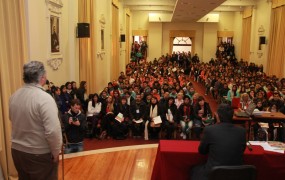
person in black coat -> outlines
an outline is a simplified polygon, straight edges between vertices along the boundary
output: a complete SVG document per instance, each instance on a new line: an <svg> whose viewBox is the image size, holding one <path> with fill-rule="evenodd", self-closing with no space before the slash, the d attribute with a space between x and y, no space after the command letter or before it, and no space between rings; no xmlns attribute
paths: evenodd
<svg viewBox="0 0 285 180"><path fill-rule="evenodd" d="M207 120L207 119L212 117L212 112L209 103L205 102L204 98L203 96L199 96L197 100L197 102L195 106L194 107L194 117L193 130L196 136L196 138L200 139L200 135L202 131L203 124L204 124L203 122Z"/></svg>
<svg viewBox="0 0 285 180"><path fill-rule="evenodd" d="M166 109L164 109L164 112L162 116L163 125L163 129L165 129L166 133L166 139L171 139L173 133L175 129L175 126L180 123L178 119L177 121L177 111L178 113L177 107L174 103L175 99L173 97L169 97L168 102L167 106L166 104Z"/></svg>
<svg viewBox="0 0 285 180"><path fill-rule="evenodd" d="M80 112L81 105L80 101L77 99L75 99L71 101L71 108L67 113L63 115L62 120L64 124L64 127L67 139L67 146L65 149L65 153L67 153L83 151L83 140L85 135L86 125L86 116Z"/></svg>
<svg viewBox="0 0 285 180"><path fill-rule="evenodd" d="M159 137L159 133L161 129L161 124L156 124L155 126L153 119L154 118L158 116L162 117L164 114L164 112L160 105L159 107L158 105L158 101L156 97L152 97L151 99L151 103L150 104L147 108L146 113L146 118L148 122L149 120L148 126L147 124L149 138L152 139L158 139Z"/></svg>
<svg viewBox="0 0 285 180"><path fill-rule="evenodd" d="M130 107L127 103L127 100L124 96L123 98L122 96L121 101L115 108L114 112L116 116L120 113L123 115L122 123L117 120L114 121L113 128L113 138L115 139L119 139L121 140L126 138L128 133L130 120Z"/></svg>
<svg viewBox="0 0 285 180"><path fill-rule="evenodd" d="M141 94L137 94L136 97L135 101L133 101L130 107L130 118L132 121L132 134L134 137L138 137L142 136L144 130L144 126L146 113L146 105L142 100Z"/></svg>
<svg viewBox="0 0 285 180"><path fill-rule="evenodd" d="M208 154L208 158L206 163L202 165L199 165L193 168L191 174L191 180L207 180L209 171L215 166L234 166L243 164L243 153L246 147L246 129L242 127L235 126L232 122L233 115L234 111L230 105L226 104L220 104L217 110L218 116L221 123L210 126L207 126L204 130L204 134L200 143L199 148L199 153L204 155Z"/></svg>

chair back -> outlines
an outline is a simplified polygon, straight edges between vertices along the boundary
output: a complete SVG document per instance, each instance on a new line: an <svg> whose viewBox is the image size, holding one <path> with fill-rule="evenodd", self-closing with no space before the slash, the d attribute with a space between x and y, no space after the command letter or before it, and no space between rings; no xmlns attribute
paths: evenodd
<svg viewBox="0 0 285 180"><path fill-rule="evenodd" d="M232 98L232 104L231 104L233 109L235 109L239 108L240 102L240 98L236 97Z"/></svg>
<svg viewBox="0 0 285 180"><path fill-rule="evenodd" d="M252 165L241 165L239 166L219 166L213 167L209 174L209 180L255 180L256 178L256 167Z"/></svg>

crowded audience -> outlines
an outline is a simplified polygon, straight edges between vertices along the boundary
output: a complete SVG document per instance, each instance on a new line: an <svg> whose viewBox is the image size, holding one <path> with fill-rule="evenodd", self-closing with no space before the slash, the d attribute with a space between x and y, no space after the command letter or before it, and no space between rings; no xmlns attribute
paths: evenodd
<svg viewBox="0 0 285 180"><path fill-rule="evenodd" d="M150 139L199 139L204 127L215 123L212 111L208 102L206 102L204 97L211 96L219 103L226 103L231 104L234 98L240 98L239 111L243 111L252 103L256 103L256 111L279 111L285 113L284 107L285 89L285 78L280 79L275 76L267 76L263 71L263 66L252 63L242 60L238 61L224 56L220 56L216 59L211 59L208 63L200 62L198 55L196 53L192 58L190 53L174 53L171 55L166 54L153 61L147 61L143 58L134 60L126 66L126 72L121 72L117 80L108 83L106 87L100 92L92 92L88 97L86 90L87 81L81 81L78 89L75 82L67 82L59 88L49 82L47 90L54 98L58 106L60 114L67 130L71 128L75 129L85 123L82 120L79 124L66 116L75 116L79 113L83 113L87 115L86 130L91 138L96 138L103 139L107 138L120 139L125 139L128 137ZM196 92L192 82L197 81L205 86L205 96L200 95L203 92ZM77 99L81 107L80 112L73 108L79 104L73 100ZM260 125L256 124L255 139ZM85 128L79 128L78 133L81 132ZM78 141L83 140L79 137ZM275 128L271 124L270 127Z"/></svg>

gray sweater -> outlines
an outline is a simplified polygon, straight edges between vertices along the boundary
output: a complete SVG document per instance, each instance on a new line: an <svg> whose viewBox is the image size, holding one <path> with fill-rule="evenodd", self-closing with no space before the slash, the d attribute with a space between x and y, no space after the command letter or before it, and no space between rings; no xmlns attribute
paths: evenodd
<svg viewBox="0 0 285 180"><path fill-rule="evenodd" d="M12 123L12 148L20 151L32 154L39 154L52 153L53 157L57 157L60 152L62 144L62 135L60 123L58 116L58 111L57 106L53 98L47 93L44 90L40 85L29 84L25 84L22 88L19 89L10 97L9 110L10 119Z"/></svg>

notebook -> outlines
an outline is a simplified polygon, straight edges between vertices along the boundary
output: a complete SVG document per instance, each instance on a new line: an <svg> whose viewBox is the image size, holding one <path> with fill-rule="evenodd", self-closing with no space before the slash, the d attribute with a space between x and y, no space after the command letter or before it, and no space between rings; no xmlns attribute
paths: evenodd
<svg viewBox="0 0 285 180"><path fill-rule="evenodd" d="M237 112L234 114L238 117L250 117L252 114L256 106L254 103L251 103L247 109L243 112Z"/></svg>

